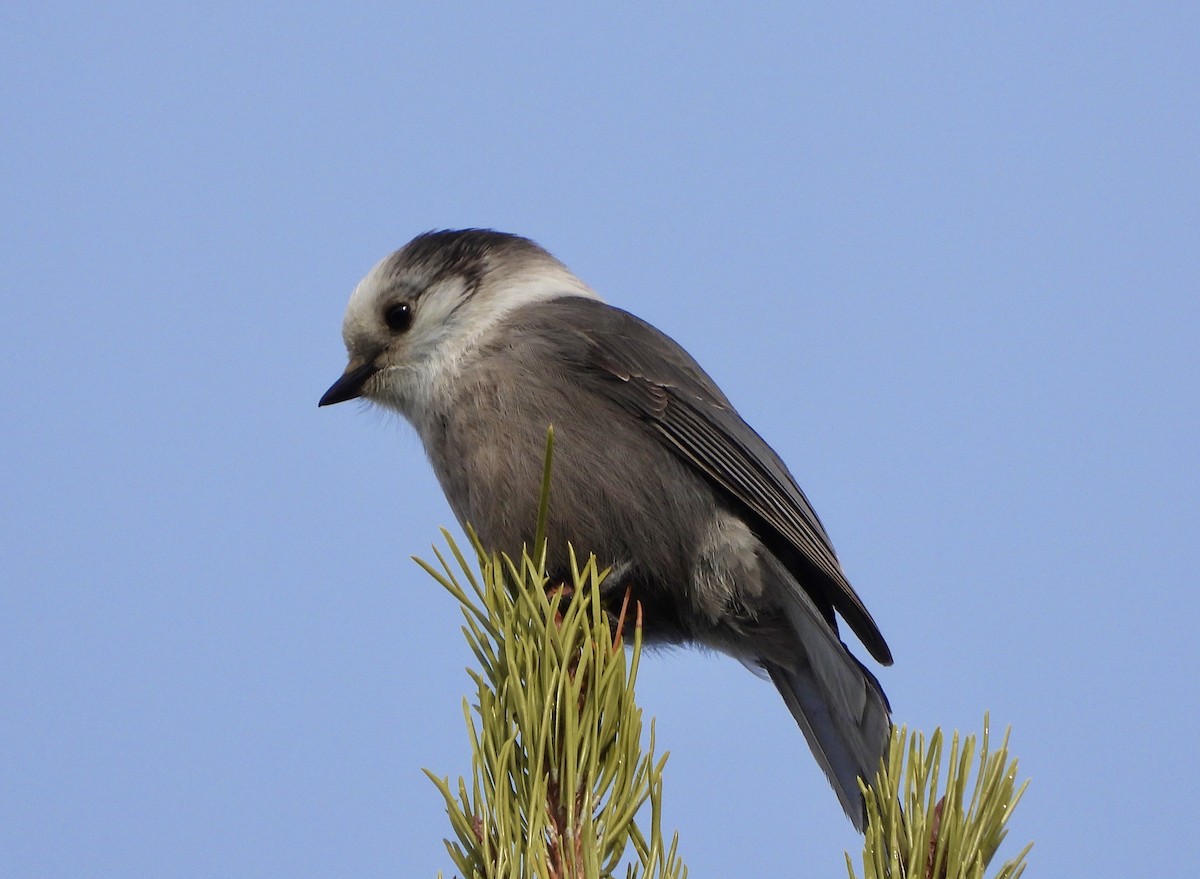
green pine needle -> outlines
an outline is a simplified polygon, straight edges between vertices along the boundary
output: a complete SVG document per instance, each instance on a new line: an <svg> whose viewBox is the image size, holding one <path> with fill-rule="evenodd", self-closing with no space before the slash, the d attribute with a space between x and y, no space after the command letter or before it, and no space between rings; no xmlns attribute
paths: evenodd
<svg viewBox="0 0 1200 879"><path fill-rule="evenodd" d="M939 729L927 741L922 733L909 733L906 727L893 728L888 754L871 788L862 785L867 804L868 824L862 857L864 879L981 879L1007 832L1006 825L1029 782L1016 787L1017 761L1008 757L1008 731L996 752L989 750L989 717L985 715L983 736L973 788L967 797L976 738L970 735L961 743L957 732L952 736L944 786L940 785L944 739ZM1001 866L992 879L1019 879L1032 842ZM858 879L848 852L845 857L850 879Z"/></svg>
<svg viewBox="0 0 1200 879"><path fill-rule="evenodd" d="M480 565L476 575L448 533L443 532L456 566L435 549L440 568L417 561L462 604L464 634L479 666L469 672L476 686L476 702L464 705L472 754L472 778L456 784L426 771L443 796L454 837L445 843L457 871L464 877L536 877L548 879L616 877L624 864L626 878L686 877L676 837L665 843L662 828L662 778L665 756L656 760L652 725L647 749L642 748L642 715L633 694L641 646L639 622L629 617L621 623L635 634L631 652L614 640L613 625L601 604L599 587L604 577L593 556L580 566L572 552L572 583L551 583L544 572L545 547L516 561L505 556L489 557L475 543ZM647 826L642 806L650 803Z"/></svg>

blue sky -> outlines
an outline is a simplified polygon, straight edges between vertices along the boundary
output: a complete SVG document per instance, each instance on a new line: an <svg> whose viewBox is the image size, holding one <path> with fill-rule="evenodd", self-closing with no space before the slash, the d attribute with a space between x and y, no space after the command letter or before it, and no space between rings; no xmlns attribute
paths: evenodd
<svg viewBox="0 0 1200 879"><path fill-rule="evenodd" d="M483 224L535 237L614 303L640 314L688 346L797 474L897 657L881 676L900 722L975 731L989 709L1033 783L1012 824L1012 841L1036 840L1029 875L1150 876L1196 862L1197 590L1200 476L1200 17L1193 4L1010 4L988 9L607 4L604 10L548 5L45 4L0 12L4 421L0 433L0 762L0 872L11 877L436 875L449 826L421 767L454 776L470 767L460 708L469 658L451 599L411 562L453 521L413 433L400 421L348 405L318 412L316 400L344 365L340 319L349 290L375 261L423 229ZM669 751L666 809L694 875L843 875L842 850L858 843L777 694L731 660L681 650L644 663L640 697Z"/></svg>

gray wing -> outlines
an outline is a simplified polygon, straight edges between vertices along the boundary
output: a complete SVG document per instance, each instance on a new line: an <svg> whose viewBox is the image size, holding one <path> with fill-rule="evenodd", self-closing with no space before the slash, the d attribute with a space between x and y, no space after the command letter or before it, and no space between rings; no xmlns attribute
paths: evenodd
<svg viewBox="0 0 1200 879"><path fill-rule="evenodd" d="M571 326L582 347L571 351L570 358L595 371L595 388L648 425L679 457L705 475L756 527L756 532L787 567L836 629L832 609L839 613L875 659L886 666L893 660L879 629L843 573L828 536L815 511L777 454L737 413L713 381L680 346L659 331L629 313L594 300L572 297L550 303L557 313L556 327Z"/></svg>

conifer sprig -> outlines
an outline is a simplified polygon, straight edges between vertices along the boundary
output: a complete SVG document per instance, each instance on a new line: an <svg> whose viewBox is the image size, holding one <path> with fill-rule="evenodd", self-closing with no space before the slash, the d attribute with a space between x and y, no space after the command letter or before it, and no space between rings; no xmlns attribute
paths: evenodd
<svg viewBox="0 0 1200 879"><path fill-rule="evenodd" d="M986 714L978 763L968 800L975 735L960 741L957 731L952 736L944 786L941 780L944 738L939 728L928 738L905 727L893 728L886 761L870 788L861 784L867 804L868 823L863 852L863 879L981 879L1007 832L1006 825L1029 782L1016 786L1017 760L1008 758L1008 730L996 751L990 751L990 719ZM1032 842L1001 866L992 879L1019 879ZM848 852L845 858L850 879L858 879Z"/></svg>
<svg viewBox="0 0 1200 879"><path fill-rule="evenodd" d="M600 603L600 586L604 576L592 556L581 566L571 551L571 583L552 583L546 575L544 542L535 556L525 552L519 562L479 552L479 572L474 571L448 533L444 533L454 564L435 548L440 568L420 562L461 604L464 620L463 632L480 667L469 671L476 688L475 704L463 699L472 752L472 782L429 775L443 795L455 838L445 842L456 867L463 877L540 877L547 879L616 877L623 866L626 877L685 877L676 835L666 842L662 827L662 774L666 757L655 758L652 725L647 749L642 748L642 714L633 697L641 646L640 617L611 621ZM613 628L632 626L632 649L627 653ZM649 821L641 808L649 802Z"/></svg>

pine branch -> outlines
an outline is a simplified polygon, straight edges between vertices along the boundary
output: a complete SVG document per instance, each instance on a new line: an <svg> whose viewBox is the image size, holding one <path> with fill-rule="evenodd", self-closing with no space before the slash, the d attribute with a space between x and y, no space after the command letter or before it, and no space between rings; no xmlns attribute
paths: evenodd
<svg viewBox="0 0 1200 879"><path fill-rule="evenodd" d="M642 716L633 696L640 653L640 611L612 623L601 605L599 588L604 576L593 557L580 567L572 551L572 582L550 583L544 571L544 544L536 559L527 553L519 561L479 553L478 575L445 531L454 565L435 549L440 568L417 561L462 603L464 631L480 669L468 671L477 686L474 706L463 701L472 750L472 783L460 778L456 786L426 771L444 797L455 838L445 843L457 870L465 877L530 877L560 879L613 877L624 864L626 877L686 877L677 852L677 835L667 844L662 831L662 776L666 756L655 760L653 726L646 751L642 749ZM632 651L623 649L621 628L633 625ZM648 825L642 806L649 802Z"/></svg>
<svg viewBox="0 0 1200 879"><path fill-rule="evenodd" d="M970 799L967 795L976 738L970 735L961 743L957 732L952 736L944 792L939 788L944 742L940 729L934 731L927 744L923 734L915 732L910 735L906 727L893 728L886 761L870 788L860 782L867 802L868 824L862 857L864 879L981 879L1007 832L1006 825L1027 786L1028 780L1016 788L1017 761L1008 759L1008 730L995 753L989 750L989 717L985 715L981 749ZM1013 858L1005 862L992 879L1019 879L1024 870L1026 857L1032 846L1030 842ZM849 853L845 856L850 879L857 879Z"/></svg>

